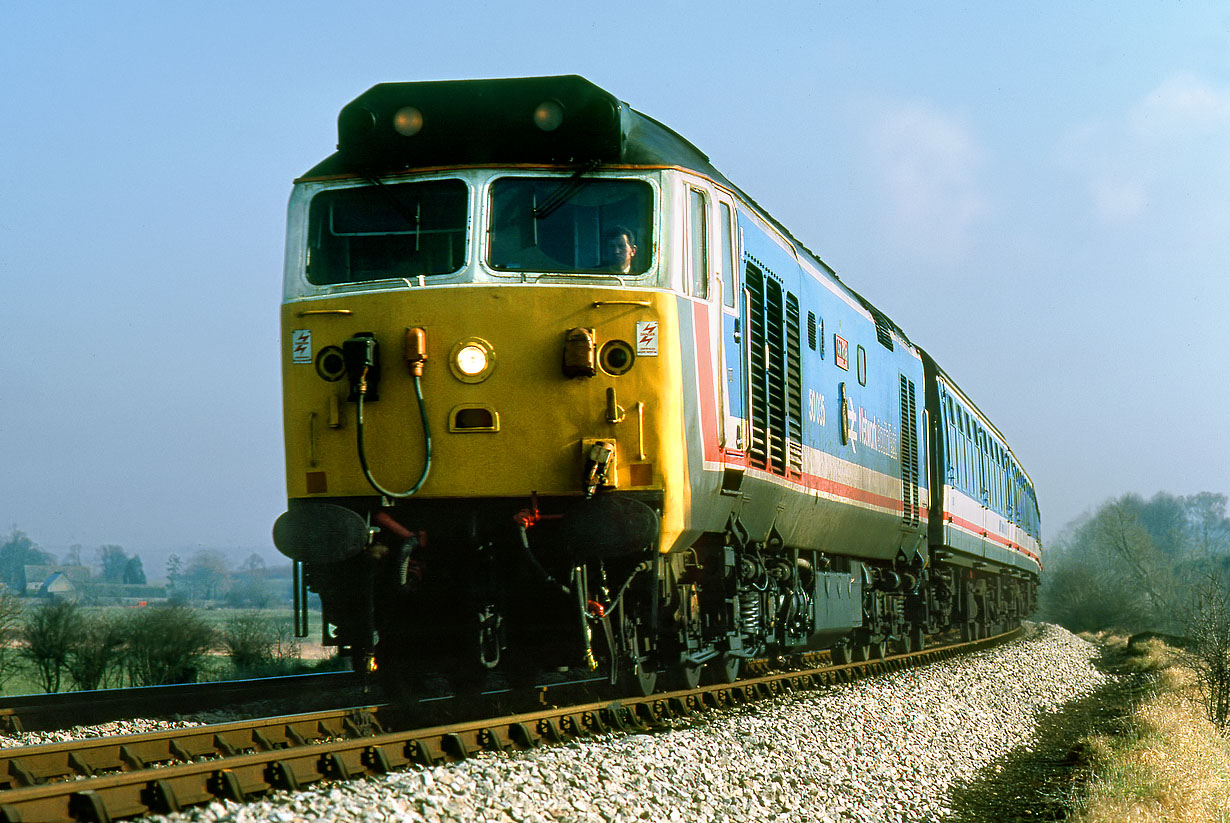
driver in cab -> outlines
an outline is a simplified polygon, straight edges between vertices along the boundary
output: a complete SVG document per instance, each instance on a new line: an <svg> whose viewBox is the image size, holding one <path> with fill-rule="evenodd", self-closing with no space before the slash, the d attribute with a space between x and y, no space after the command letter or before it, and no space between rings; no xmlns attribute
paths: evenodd
<svg viewBox="0 0 1230 823"><path fill-rule="evenodd" d="M604 236L603 247L603 268L608 271L616 273L630 273L637 250L633 233L629 228L618 226L608 231Z"/></svg>

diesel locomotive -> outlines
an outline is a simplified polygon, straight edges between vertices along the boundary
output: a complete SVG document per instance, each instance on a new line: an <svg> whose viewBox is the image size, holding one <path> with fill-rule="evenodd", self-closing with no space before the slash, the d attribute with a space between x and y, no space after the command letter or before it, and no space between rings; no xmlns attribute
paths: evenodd
<svg viewBox="0 0 1230 823"><path fill-rule="evenodd" d="M276 546L295 562L301 619L308 589L320 595L324 638L411 695L428 681L457 690L580 679L628 693L735 679L748 659L787 659L827 648L838 662L922 647L929 636L953 629L968 639L1011 628L1032 610L1041 569L1040 522L1033 484L1003 435L938 364L677 133L579 76L378 84L340 110L338 150L295 182L289 205L282 322L287 510L273 527Z"/></svg>

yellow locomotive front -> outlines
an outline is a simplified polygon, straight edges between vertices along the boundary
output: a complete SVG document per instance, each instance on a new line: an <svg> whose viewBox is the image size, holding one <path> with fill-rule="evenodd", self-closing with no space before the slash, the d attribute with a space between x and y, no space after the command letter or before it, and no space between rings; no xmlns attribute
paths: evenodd
<svg viewBox="0 0 1230 823"><path fill-rule="evenodd" d="M628 162L628 110L579 77L531 80L381 85L346 107L339 119L339 152L298 181L290 205L282 332L288 510L275 525L275 541L321 598L326 639L365 660L372 651L391 685L417 689L442 677L454 688L498 678L538 682L544 672L588 670L615 681L626 675L652 688L651 640L658 632L660 551L684 529L686 487L677 295L671 290L669 173L653 163Z"/></svg>

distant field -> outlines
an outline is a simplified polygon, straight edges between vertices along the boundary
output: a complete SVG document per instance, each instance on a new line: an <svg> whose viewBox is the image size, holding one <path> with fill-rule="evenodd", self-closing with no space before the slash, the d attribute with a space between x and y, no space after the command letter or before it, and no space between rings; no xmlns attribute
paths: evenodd
<svg viewBox="0 0 1230 823"><path fill-rule="evenodd" d="M293 615L289 606L265 609L238 609L221 606L204 606L191 610L221 634L230 619L242 615L258 615L267 619L273 624L290 632L293 625ZM33 694L41 692L38 680L28 663L14 649L5 664L6 676L0 690L1 695ZM336 656L335 649L320 645L321 631L319 613L312 613L309 618L309 636L298 640L300 645L298 659L310 666L320 665L325 661ZM209 656L201 673L201 680L225 679L237 676L224 650L219 648ZM139 607L105 606L101 607L85 606L83 612L118 617L133 614ZM73 688L71 681L66 676L62 691ZM111 682L106 685L114 687L121 684ZM33 602L26 607L37 606Z"/></svg>

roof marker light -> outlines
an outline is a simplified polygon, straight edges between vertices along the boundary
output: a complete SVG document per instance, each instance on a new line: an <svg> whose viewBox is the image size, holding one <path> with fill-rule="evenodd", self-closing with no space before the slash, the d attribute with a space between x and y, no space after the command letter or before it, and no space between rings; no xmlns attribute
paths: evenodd
<svg viewBox="0 0 1230 823"><path fill-rule="evenodd" d="M564 122L564 110L562 104L552 98L540 103L534 111L533 118L535 125L540 129L547 132L554 131Z"/></svg>
<svg viewBox="0 0 1230 823"><path fill-rule="evenodd" d="M397 110L393 117L393 127L400 134L407 137L414 136L421 131L424 120L422 112L415 107L407 106Z"/></svg>

